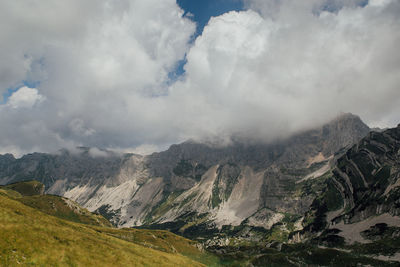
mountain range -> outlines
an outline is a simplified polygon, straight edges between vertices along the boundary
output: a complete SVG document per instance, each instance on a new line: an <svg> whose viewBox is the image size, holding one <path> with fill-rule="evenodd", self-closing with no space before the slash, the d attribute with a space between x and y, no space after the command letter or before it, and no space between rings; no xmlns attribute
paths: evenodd
<svg viewBox="0 0 400 267"><path fill-rule="evenodd" d="M248 224L256 226L263 225L270 226L282 219L284 213L303 214L310 206L314 196L307 195L303 197L292 195L300 181L323 174L328 171L339 153L354 144L368 133L370 129L356 116L349 114L344 115L319 128L303 132L288 139L278 141L271 144L252 144L236 143L223 147L191 142L173 145L166 151L146 156L131 154L118 154L105 150L101 155L93 155L90 148L80 148L75 154L64 149L57 155L38 153L28 154L17 160L10 154L0 156L0 183L4 184L26 180L38 180L46 186L46 193L68 197L89 210L99 212L108 218L116 225L122 227L140 226L145 224L164 223L176 221L181 217L192 212L219 227L226 225L239 225L246 220Z"/></svg>
<svg viewBox="0 0 400 267"><path fill-rule="evenodd" d="M167 230L201 242L205 248L217 254L228 254L232 257L243 257L254 265L262 265L272 257L264 248L273 249L276 256L300 264L310 262L302 252L308 250L318 254L322 248L331 247L334 253L355 253L364 259L399 260L400 244L400 201L400 127L385 130L371 129L357 116L352 114L343 114L325 125L268 143L233 141L230 145L221 146L190 141L171 146L168 150L145 156L133 154L122 154L110 151L81 147L75 151L61 150L58 154L32 153L17 159L10 154L0 156L0 185L29 180L37 180L45 186L45 192L70 199L92 212L102 215L118 228L129 227ZM242 250L250 245L252 252L245 257ZM294 254L293 247L302 244L307 247L297 247Z"/></svg>

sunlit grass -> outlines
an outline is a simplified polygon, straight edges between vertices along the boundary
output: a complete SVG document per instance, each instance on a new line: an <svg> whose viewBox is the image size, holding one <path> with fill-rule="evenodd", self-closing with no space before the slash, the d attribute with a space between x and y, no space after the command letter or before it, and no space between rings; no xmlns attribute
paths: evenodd
<svg viewBox="0 0 400 267"><path fill-rule="evenodd" d="M25 266L99 266L200 266L202 265L178 253L169 253L143 246L109 235L114 231L118 232L118 229L95 227L71 222L47 215L41 212L0 194L0 266L16 266L21 264ZM113 234L116 236L122 234ZM178 248L180 246L174 243Z"/></svg>

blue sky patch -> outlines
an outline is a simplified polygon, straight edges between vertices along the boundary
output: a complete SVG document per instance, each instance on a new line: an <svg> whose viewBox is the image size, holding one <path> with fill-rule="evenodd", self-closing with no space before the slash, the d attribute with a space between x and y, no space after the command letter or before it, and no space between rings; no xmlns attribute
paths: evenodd
<svg viewBox="0 0 400 267"><path fill-rule="evenodd" d="M194 39L202 33L203 29L207 24L209 20L212 16L218 16L230 11L240 11L244 9L242 0L201 0L203 1L195 0L177 0L177 4L185 11L185 15L191 19L196 22L197 26L195 35Z"/></svg>
<svg viewBox="0 0 400 267"><path fill-rule="evenodd" d="M242 0L182 0L177 0L177 4L185 11L184 16L185 16L196 22L196 31L191 41L193 42L198 36L202 34L204 28L208 23L208 22L211 17L215 17L221 15L230 11L240 11L244 9L244 6ZM187 62L185 54L185 58L179 61L174 70L169 73L168 76L169 83L172 83L177 80L180 76L184 74L184 66Z"/></svg>

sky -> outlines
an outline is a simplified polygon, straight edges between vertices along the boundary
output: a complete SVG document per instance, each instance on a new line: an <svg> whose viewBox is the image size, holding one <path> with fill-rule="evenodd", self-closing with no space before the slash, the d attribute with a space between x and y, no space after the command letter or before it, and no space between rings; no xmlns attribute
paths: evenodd
<svg viewBox="0 0 400 267"><path fill-rule="evenodd" d="M196 29L194 33L191 38L191 42L195 41L202 32L204 28L207 24L211 17L216 17L221 15L230 11L242 11L244 8L244 2L240 0L204 0L200 1L186 0L177 0L177 4L184 12L183 16L189 18L196 23ZM170 72L169 77L173 82L182 75L185 73L184 66L187 62L186 57L184 59L180 60L174 70Z"/></svg>
<svg viewBox="0 0 400 267"><path fill-rule="evenodd" d="M184 12L184 16L188 17L192 20L196 22L196 31L194 35L194 39L195 38L202 33L203 29L207 24L210 18L219 16L230 11L240 11L244 10L244 2L240 0L205 0L201 1L185 0L177 0L177 3L181 9L182 8Z"/></svg>
<svg viewBox="0 0 400 267"><path fill-rule="evenodd" d="M73 149L79 145L146 154L165 149L171 144L191 139L203 142L229 144L233 138L259 142L270 142L325 123L344 111L359 115L370 126L387 127L396 126L400 121L400 0L312 0L306 1L284 0L222 0L216 1L164 0L74 0L66 1L32 0L12 1L4 0L0 5L0 153L12 153L17 156L34 151L54 152L62 148Z"/></svg>

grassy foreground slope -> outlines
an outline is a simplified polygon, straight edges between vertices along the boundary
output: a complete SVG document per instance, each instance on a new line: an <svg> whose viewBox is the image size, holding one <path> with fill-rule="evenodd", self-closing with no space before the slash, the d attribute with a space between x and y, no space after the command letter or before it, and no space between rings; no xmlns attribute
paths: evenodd
<svg viewBox="0 0 400 267"><path fill-rule="evenodd" d="M41 183L37 181L33 180L30 181L18 182L10 184L3 186L0 187L3 189L7 190L12 190L17 192L24 196L42 195L44 194L45 186Z"/></svg>
<svg viewBox="0 0 400 267"><path fill-rule="evenodd" d="M91 228L106 234L131 242L147 247L153 248L162 251L172 253L178 253L208 266L223 266L232 261L221 260L221 258L209 252L198 249L199 243L185 238L164 230L154 230L138 229L126 228L120 229L91 226Z"/></svg>
<svg viewBox="0 0 400 267"><path fill-rule="evenodd" d="M26 196L16 199L26 205L39 210L49 215L52 215L62 219L65 219L70 221L92 225L111 227L111 223L102 216L97 214L92 213L86 209L81 207L75 202L63 197L52 195L37 195L33 196Z"/></svg>
<svg viewBox="0 0 400 267"><path fill-rule="evenodd" d="M35 181L25 181L11 184L4 186L0 186L0 193L18 201L26 205L39 210L49 215L52 215L62 219L85 224L111 227L112 226L110 222L102 216L97 214L92 213L75 202L64 197L44 194L44 186L42 183Z"/></svg>
<svg viewBox="0 0 400 267"><path fill-rule="evenodd" d="M0 266L15 266L19 265L26 266L32 265L55 266L168 266L201 266L203 265L179 254L168 253L142 246L107 234L101 231L101 226L97 230L91 226L71 222L48 215L8 197L0 193Z"/></svg>

